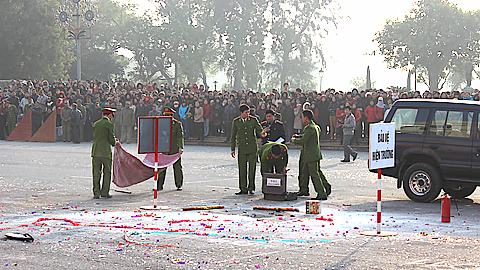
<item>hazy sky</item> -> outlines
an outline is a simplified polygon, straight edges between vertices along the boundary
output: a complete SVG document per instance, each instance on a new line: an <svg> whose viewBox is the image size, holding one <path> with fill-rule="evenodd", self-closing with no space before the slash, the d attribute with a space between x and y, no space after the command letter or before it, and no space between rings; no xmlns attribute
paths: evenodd
<svg viewBox="0 0 480 270"><path fill-rule="evenodd" d="M323 77L322 90L330 87L344 91L349 90L353 87L350 83L351 79L357 77L365 77L368 64L371 71L371 79L376 82L376 88L385 88L389 86L407 86L407 71L388 69L381 56L370 56L364 54L374 51L377 47L376 43L372 42L375 32L382 30L384 24L387 19L403 18L414 6L415 0L398 0L394 1L376 0L335 0L341 7L339 14L350 18L339 22L337 29L332 29L322 45L326 61L326 66ZM480 9L480 1L470 0L449 0L456 4L465 11ZM154 6L147 0L119 0L123 2L137 3L143 10ZM227 78L221 74L207 80L213 89L214 80L220 81L219 86L227 82ZM480 81L474 76L472 83L472 88L480 88ZM422 84L417 84L417 89L426 90L426 86ZM320 80L318 71L314 75ZM290 85L295 88L300 86ZM412 89L414 84L412 79ZM475 69L479 71L480 67Z"/></svg>

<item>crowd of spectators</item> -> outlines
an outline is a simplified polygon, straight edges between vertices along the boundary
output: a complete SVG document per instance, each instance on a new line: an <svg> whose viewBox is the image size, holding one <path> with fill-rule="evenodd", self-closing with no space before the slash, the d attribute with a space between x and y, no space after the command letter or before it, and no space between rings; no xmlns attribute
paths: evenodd
<svg viewBox="0 0 480 270"><path fill-rule="evenodd" d="M283 122L287 136L286 141L290 141L291 135L302 132L303 126L301 117L303 109L311 109L314 114L314 121L322 128L322 139L342 140L342 129L338 127L345 117L344 107L349 105L356 120L355 135L353 141L358 143L359 138L368 137L368 125L382 120L385 114L397 99L425 98L430 99L454 99L479 100L478 90L473 93L455 91L449 92L410 91L400 93L396 90L376 90L358 91L354 89L347 91L329 89L319 92L291 88L286 82L281 89L273 89L267 93L263 92L255 92L251 89L238 91L212 90L196 84L170 84L120 82L92 80L82 81L71 80L65 81L26 81L12 80L9 85L1 89L0 124L0 139L5 139L12 130L13 113L17 110L13 127L32 107L32 125L36 131L51 113L55 113L57 126L62 132L65 142L73 139L70 126L74 120L81 125L79 129L81 141L91 141L93 137L92 132L93 123L101 118L101 109L107 107L117 109L115 116L116 136L127 143L135 136L136 117L145 116L156 116L162 114L164 105L173 108L176 112L174 117L182 122L185 138L203 140L205 136L224 136L229 141L233 119L239 115L238 106L245 103L251 107L250 113L263 122L266 110L274 110L277 119ZM81 112L81 119L73 119L71 111L73 107Z"/></svg>

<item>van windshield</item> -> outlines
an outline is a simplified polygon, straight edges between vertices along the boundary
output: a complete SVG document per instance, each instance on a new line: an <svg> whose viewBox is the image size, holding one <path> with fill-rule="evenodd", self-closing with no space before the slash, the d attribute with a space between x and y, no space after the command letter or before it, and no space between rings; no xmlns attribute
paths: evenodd
<svg viewBox="0 0 480 270"><path fill-rule="evenodd" d="M395 129L396 133L400 134L404 134L421 135L425 133L427 120L429 114L429 110L424 108L419 109L417 108L397 108L390 122L395 123Z"/></svg>

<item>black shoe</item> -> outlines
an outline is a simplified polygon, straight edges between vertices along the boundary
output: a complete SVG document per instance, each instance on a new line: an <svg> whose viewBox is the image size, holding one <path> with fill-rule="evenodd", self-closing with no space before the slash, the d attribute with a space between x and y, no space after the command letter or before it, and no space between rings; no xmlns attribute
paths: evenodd
<svg viewBox="0 0 480 270"><path fill-rule="evenodd" d="M353 155L353 161L355 161L358 155L358 153L355 153L355 155Z"/></svg>
<svg viewBox="0 0 480 270"><path fill-rule="evenodd" d="M331 193L331 185L329 184L326 185L328 186L325 186L326 195L329 196Z"/></svg>
<svg viewBox="0 0 480 270"><path fill-rule="evenodd" d="M179 191L183 190L182 186L177 186L177 191Z"/></svg>
<svg viewBox="0 0 480 270"><path fill-rule="evenodd" d="M112 198L112 195L109 194L104 196L103 195L100 197L108 198L106 199L111 198Z"/></svg>
<svg viewBox="0 0 480 270"><path fill-rule="evenodd" d="M341 160L341 162L350 162L350 160Z"/></svg>
<svg viewBox="0 0 480 270"><path fill-rule="evenodd" d="M316 195L318 196L314 198L311 198L311 200L327 200L327 195L320 196Z"/></svg>
<svg viewBox="0 0 480 270"><path fill-rule="evenodd" d="M241 195L248 194L248 192L244 191L240 191L234 194L237 195Z"/></svg>
<svg viewBox="0 0 480 270"><path fill-rule="evenodd" d="M297 194L296 192L297 196L310 196L309 192L297 192Z"/></svg>
<svg viewBox="0 0 480 270"><path fill-rule="evenodd" d="M254 195L254 191L253 190L249 190L251 191L248 191L249 196L250 195Z"/></svg>
<svg viewBox="0 0 480 270"><path fill-rule="evenodd" d="M94 196L93 199L100 199L100 196Z"/></svg>

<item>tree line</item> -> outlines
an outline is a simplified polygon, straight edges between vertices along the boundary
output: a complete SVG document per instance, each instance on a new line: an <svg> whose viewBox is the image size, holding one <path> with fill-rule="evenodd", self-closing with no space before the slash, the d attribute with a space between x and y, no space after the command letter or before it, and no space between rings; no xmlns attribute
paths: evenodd
<svg viewBox="0 0 480 270"><path fill-rule="evenodd" d="M331 0L228 0L158 0L153 3L151 10L139 15L136 6L109 0L93 0L98 7L99 19L91 29L88 39L82 40L82 77L104 79L123 78L126 66L128 71L127 77L137 81L166 81L171 85L177 81L201 82L207 86L207 77L218 72L225 72L234 89L273 87L278 88L286 81L314 90L315 81L311 74L317 64L325 65L319 40L327 34L326 27L330 24L335 25L337 20L334 13ZM15 78L56 80L60 78L76 78L75 41L66 38L66 32L55 24L54 12L64 1L59 0L31 1L27 0L5 0L0 11L0 58L3 63L0 67L0 77L6 79ZM129 51L133 56L129 58L119 54L123 49Z"/></svg>

